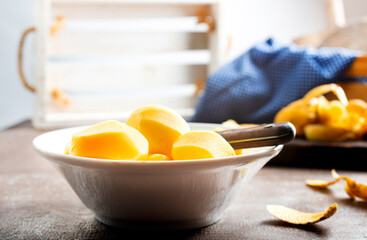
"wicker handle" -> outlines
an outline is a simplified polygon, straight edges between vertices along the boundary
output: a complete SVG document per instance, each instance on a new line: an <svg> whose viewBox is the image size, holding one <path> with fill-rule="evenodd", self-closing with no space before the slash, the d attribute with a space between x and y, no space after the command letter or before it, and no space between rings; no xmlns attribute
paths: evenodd
<svg viewBox="0 0 367 240"><path fill-rule="evenodd" d="M25 40L29 33L33 32L37 29L34 27L30 27L23 31L20 42L19 41L18 52L18 70L20 78L25 88L26 88L32 92L35 92L36 90L34 87L29 84L24 74L23 69L23 49Z"/></svg>

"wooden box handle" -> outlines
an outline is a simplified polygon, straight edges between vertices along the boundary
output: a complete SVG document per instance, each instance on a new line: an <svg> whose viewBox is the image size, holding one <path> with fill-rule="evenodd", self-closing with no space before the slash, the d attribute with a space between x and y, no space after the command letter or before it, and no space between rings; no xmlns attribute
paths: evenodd
<svg viewBox="0 0 367 240"><path fill-rule="evenodd" d="M23 67L23 49L25 40L28 35L36 30L36 28L34 27L30 27L23 31L19 44L18 49L18 62L17 60L18 66L18 72L21 80L25 88L32 92L34 92L36 91L35 87L31 86L28 82L24 74Z"/></svg>

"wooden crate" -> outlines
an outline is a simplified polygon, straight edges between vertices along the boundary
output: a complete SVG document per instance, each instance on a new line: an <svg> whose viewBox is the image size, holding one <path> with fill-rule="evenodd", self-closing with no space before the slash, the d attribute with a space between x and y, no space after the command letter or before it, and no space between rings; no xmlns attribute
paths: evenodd
<svg viewBox="0 0 367 240"><path fill-rule="evenodd" d="M197 101L197 85L219 66L225 62L228 54L229 40L226 24L227 5L226 0L77 0L36 0L36 58L35 75L36 103L33 124L38 130L93 123L107 119L126 120L132 110L147 104L162 104L176 110L188 120L192 115ZM69 104L60 104L59 93L69 99ZM61 20L55 25L57 19Z"/></svg>

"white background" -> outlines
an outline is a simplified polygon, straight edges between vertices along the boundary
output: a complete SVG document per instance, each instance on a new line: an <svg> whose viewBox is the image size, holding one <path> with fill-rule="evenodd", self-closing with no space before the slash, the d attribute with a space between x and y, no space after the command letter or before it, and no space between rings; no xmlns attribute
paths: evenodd
<svg viewBox="0 0 367 240"><path fill-rule="evenodd" d="M235 57L242 53L252 46L255 42L263 40L271 36L282 40L288 42L295 38L311 33L322 30L326 27L326 11L325 6L326 0L232 0L232 9L230 14L231 24L231 33L233 41L231 54L231 58ZM33 110L33 95L23 87L20 81L17 70L17 48L21 32L26 28L33 25L34 21L34 1L30 0L0 0L0 130L8 127L31 117ZM367 15L367 0L344 0L347 22L365 15ZM24 68L26 76L32 81L33 74L32 37L26 43L24 51Z"/></svg>

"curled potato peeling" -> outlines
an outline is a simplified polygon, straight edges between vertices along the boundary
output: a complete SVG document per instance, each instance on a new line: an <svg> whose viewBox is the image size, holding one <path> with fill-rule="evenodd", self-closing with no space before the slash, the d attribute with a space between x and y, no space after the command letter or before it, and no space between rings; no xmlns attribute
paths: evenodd
<svg viewBox="0 0 367 240"><path fill-rule="evenodd" d="M300 136L305 136L308 140L325 141L335 141L358 140L362 139L367 133L367 103L360 99L352 99L349 102L342 88L336 84L326 84L311 89L304 97L291 103L279 111L274 118L274 122L289 121L296 127L297 135ZM323 96L323 95L332 92L339 99L330 101Z"/></svg>
<svg viewBox="0 0 367 240"><path fill-rule="evenodd" d="M282 206L278 205L267 205L267 211L274 216L283 221L291 224L302 225L317 223L330 217L336 212L338 207L336 203L330 206L329 206L327 210L323 212L313 213L308 213L302 212Z"/></svg>
<svg viewBox="0 0 367 240"><path fill-rule="evenodd" d="M328 181L330 182L322 180L313 179L311 180L306 180L306 184L311 187L320 188L326 188L331 185L334 184L339 181L339 179L333 180L335 181Z"/></svg>
<svg viewBox="0 0 367 240"><path fill-rule="evenodd" d="M275 117L274 122L282 122L287 121L292 123L295 127L297 135L303 135L304 133L303 128L307 125L315 122L316 120L316 110L313 106L313 105L306 103L301 99L290 104L282 109L277 113Z"/></svg>
<svg viewBox="0 0 367 240"><path fill-rule="evenodd" d="M345 182L345 190L346 192L349 196L351 198L354 200L356 199L356 197L352 191L351 191L349 186L347 182Z"/></svg>
<svg viewBox="0 0 367 240"><path fill-rule="evenodd" d="M353 199L360 198L366 201L367 201L367 185L359 183L353 180L349 177L343 175L339 175L333 168L331 171L332 176L336 179L334 181L326 182L328 181L320 180L306 180L306 184L311 187L322 188L326 188L331 185L336 183L341 180L345 180L345 190L348 195Z"/></svg>
<svg viewBox="0 0 367 240"><path fill-rule="evenodd" d="M351 196L351 198L355 199L355 197L357 197L367 201L367 185L355 182L355 181L350 178L346 176L341 176L337 179L342 179L346 180L346 183L347 187L345 187L346 190L349 196ZM354 198L352 197L353 195L354 197Z"/></svg>
<svg viewBox="0 0 367 240"><path fill-rule="evenodd" d="M344 90L338 85L333 83L331 84L327 84L318 86L312 89L307 93L305 95L303 98L303 100L307 102L311 100L312 98L320 96L330 92L334 93L334 94L340 101L344 106L348 105L348 100L346 96Z"/></svg>

